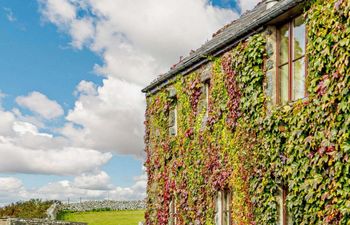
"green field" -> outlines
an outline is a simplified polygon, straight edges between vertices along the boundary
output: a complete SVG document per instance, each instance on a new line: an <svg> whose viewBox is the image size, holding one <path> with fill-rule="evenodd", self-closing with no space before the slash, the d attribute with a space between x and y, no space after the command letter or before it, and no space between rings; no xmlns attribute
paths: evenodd
<svg viewBox="0 0 350 225"><path fill-rule="evenodd" d="M143 221L144 221L144 211L138 210L140 211L113 211L91 212L69 213L63 214L62 219L66 221L77 222L86 222L90 225L138 225L138 222Z"/></svg>

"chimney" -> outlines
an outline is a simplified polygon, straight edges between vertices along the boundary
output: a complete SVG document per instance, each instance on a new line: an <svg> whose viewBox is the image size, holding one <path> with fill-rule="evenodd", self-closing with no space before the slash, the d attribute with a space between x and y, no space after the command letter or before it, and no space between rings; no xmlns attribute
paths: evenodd
<svg viewBox="0 0 350 225"><path fill-rule="evenodd" d="M277 2L278 4L278 0L266 0L266 3L267 9L272 8Z"/></svg>

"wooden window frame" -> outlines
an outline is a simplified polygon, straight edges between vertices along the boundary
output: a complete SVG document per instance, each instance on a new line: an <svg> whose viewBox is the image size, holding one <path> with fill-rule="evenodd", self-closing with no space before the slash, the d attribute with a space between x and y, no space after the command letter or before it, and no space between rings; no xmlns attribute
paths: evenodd
<svg viewBox="0 0 350 225"><path fill-rule="evenodd" d="M201 123L201 130L203 130L206 126L209 115L209 108L210 84L210 78L206 78L208 79L202 80L201 86L202 84L201 91L201 95L197 110L198 110L198 114L199 112L200 114L205 106L205 110Z"/></svg>
<svg viewBox="0 0 350 225"><path fill-rule="evenodd" d="M302 15L298 15L294 17L277 26L276 39L277 40L276 47L276 100L277 104L282 104L281 99L281 82L280 73L281 67L288 65L288 102L294 101L293 98L293 78L294 74L293 67L294 63L304 57L304 75L306 80L308 75L307 71L308 63L306 52L306 49L308 41L307 36L307 28L305 23L305 30L304 34L305 38L305 53L301 56L293 60L294 50L293 42L294 36L294 23L297 18ZM282 64L280 63L281 43L281 36L280 31L282 27L288 23L288 61ZM308 95L306 84L305 81L305 90L304 97L307 97Z"/></svg>
<svg viewBox="0 0 350 225"><path fill-rule="evenodd" d="M286 200L287 196L287 191L285 187L282 187L282 198L283 206L282 204L283 213L283 217L282 222L283 220L283 225L288 225L288 215L287 204Z"/></svg>
<svg viewBox="0 0 350 225"><path fill-rule="evenodd" d="M231 217L231 199L232 201L231 193L227 188L225 191L224 189L223 195L223 199L226 197L228 199L225 199L226 205L223 205L222 208L223 209L222 212L221 216L222 218L222 223L223 223L223 219L226 213L229 215L227 215L228 217L228 224L223 224L224 225L230 225L232 224ZM222 200L222 204L224 204L224 203ZM228 204L228 208L227 206Z"/></svg>
<svg viewBox="0 0 350 225"><path fill-rule="evenodd" d="M218 225L232 225L232 220L231 216L232 216L231 212L231 208L232 196L231 192L229 189L225 189L223 190L218 192L216 199L217 202L219 198L219 192L221 196L220 202L221 200L221 212L217 210L215 214L219 214L218 215L220 218L220 224L215 224ZM224 224L223 220L226 213L228 213L228 224ZM227 198L225 201L225 197L227 197ZM224 204L226 201L226 205ZM228 204L228 209L227 207ZM217 203L216 204L217 206Z"/></svg>
<svg viewBox="0 0 350 225"><path fill-rule="evenodd" d="M208 79L203 82L205 95L206 109L205 117L208 118L209 114L209 97L210 83L210 79Z"/></svg>
<svg viewBox="0 0 350 225"><path fill-rule="evenodd" d="M205 101L207 105L206 112L205 111L205 116L208 117L209 113L209 95L210 85L210 81L209 79L204 82L205 96Z"/></svg>
<svg viewBox="0 0 350 225"><path fill-rule="evenodd" d="M177 198L173 197L170 202L169 205L169 216L168 225L176 225L177 219L176 214L177 216L176 207L176 199Z"/></svg>
<svg viewBox="0 0 350 225"><path fill-rule="evenodd" d="M287 200L288 190L286 186L281 186L278 191L278 195L282 197L281 199L282 201L282 205L280 205L281 209L278 210L278 213L280 212L279 210L282 210L282 218L280 218L282 223L281 225L288 225L290 221L288 221L289 215L287 205Z"/></svg>

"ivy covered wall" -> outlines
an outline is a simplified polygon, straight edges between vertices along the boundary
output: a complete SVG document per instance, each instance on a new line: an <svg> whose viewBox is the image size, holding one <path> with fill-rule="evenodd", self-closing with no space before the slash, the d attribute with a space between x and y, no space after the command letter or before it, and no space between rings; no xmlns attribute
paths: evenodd
<svg viewBox="0 0 350 225"><path fill-rule="evenodd" d="M282 185L288 189L287 206L294 224L350 224L350 65L350 2L346 0L311 0L305 14L308 31L308 44L307 48L308 66L308 98L282 106L277 106L267 109L265 66L266 58L266 37L264 33L250 37L220 57L212 59L208 107L203 107L203 83L200 78L204 68L184 76L178 75L170 86L176 91L176 99L169 96L169 86L148 97L146 116L146 134L145 138L147 158L146 165L148 176L146 224L152 225L164 225L168 223L170 201L175 203L177 224L214 224L215 197L218 191L228 187L232 194L232 216L233 224L264 224L268 225L277 223L277 203L276 194ZM177 108L177 136L171 136L168 129L169 111L174 103Z"/></svg>

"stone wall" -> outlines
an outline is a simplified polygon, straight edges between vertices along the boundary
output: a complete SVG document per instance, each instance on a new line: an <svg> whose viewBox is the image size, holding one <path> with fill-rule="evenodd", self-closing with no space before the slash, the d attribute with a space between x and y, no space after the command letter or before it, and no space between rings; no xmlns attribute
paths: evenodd
<svg viewBox="0 0 350 225"><path fill-rule="evenodd" d="M87 225L87 223L70 222L62 221L55 221L43 219L22 219L14 218L10 218L8 219L0 219L0 225Z"/></svg>
<svg viewBox="0 0 350 225"><path fill-rule="evenodd" d="M59 209L60 211L62 210L66 210L78 212L109 209L110 210L142 210L146 208L146 206L145 201L110 201L104 200L106 201L87 201L79 203L62 204Z"/></svg>
<svg viewBox="0 0 350 225"><path fill-rule="evenodd" d="M59 208L59 204L55 203L53 204L52 204L50 208L47 211L47 218L51 220L56 220L57 216L57 212L58 213L60 209Z"/></svg>
<svg viewBox="0 0 350 225"><path fill-rule="evenodd" d="M277 48L276 43L277 31L275 26L269 26L266 31L266 51L267 55L266 68L266 82L265 93L267 97L267 104L269 111L277 102L277 98L276 94L277 92L276 88L277 86L276 81L277 83L276 76L277 71L276 68Z"/></svg>

